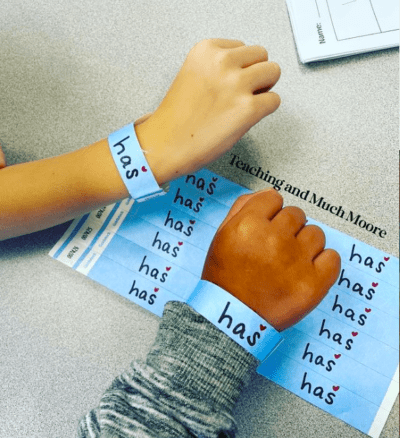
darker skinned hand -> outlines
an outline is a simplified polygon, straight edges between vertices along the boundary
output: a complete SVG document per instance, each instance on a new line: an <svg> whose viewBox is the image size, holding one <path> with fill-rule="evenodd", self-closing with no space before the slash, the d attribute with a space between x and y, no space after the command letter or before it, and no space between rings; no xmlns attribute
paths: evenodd
<svg viewBox="0 0 400 438"><path fill-rule="evenodd" d="M216 233L208 252L202 275L203 279L215 284L229 292L249 307L279 331L283 330L295 324L317 306L325 296L338 277L341 263L339 254L331 249L325 249L325 235L319 227L312 225L306 226L306 216L299 207L283 207L283 198L277 191L270 189L239 197Z"/></svg>

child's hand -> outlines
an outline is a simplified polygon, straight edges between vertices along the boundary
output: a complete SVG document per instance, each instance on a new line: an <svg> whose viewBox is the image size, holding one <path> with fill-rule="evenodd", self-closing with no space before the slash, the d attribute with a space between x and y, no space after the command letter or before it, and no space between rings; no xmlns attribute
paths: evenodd
<svg viewBox="0 0 400 438"><path fill-rule="evenodd" d="M280 331L296 323L317 306L337 279L340 269L340 257L336 251L329 249L324 250L325 238L323 231L319 227L311 225L305 227L306 219L304 212L295 206L282 209L283 199L274 189L239 197L218 230L210 247L201 278L217 285L231 293Z"/></svg>
<svg viewBox="0 0 400 438"><path fill-rule="evenodd" d="M254 125L264 117L275 111L281 102L278 95L268 90L275 85L280 76L280 68L276 63L268 62L268 55L265 49L259 46L245 46L241 41L220 39L204 40L193 47L163 101L154 113L136 128L137 135L142 148L148 152L146 158L159 183L193 172L218 158L226 152Z"/></svg>

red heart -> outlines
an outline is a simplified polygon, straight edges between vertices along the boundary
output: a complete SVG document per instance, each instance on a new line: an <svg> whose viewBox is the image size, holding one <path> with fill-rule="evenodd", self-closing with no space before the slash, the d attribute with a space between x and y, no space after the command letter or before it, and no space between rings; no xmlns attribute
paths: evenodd
<svg viewBox="0 0 400 438"><path fill-rule="evenodd" d="M336 354L334 355L335 359L339 359L341 356L341 354Z"/></svg>
<svg viewBox="0 0 400 438"><path fill-rule="evenodd" d="M377 287L379 283L377 283L373 282L372 285L373 287Z"/></svg>
<svg viewBox="0 0 400 438"><path fill-rule="evenodd" d="M159 290L159 288L154 288L154 292L158 292Z"/></svg>
<svg viewBox="0 0 400 438"><path fill-rule="evenodd" d="M261 324L260 325L260 330L263 331L266 329L266 326L265 326Z"/></svg>
<svg viewBox="0 0 400 438"><path fill-rule="evenodd" d="M371 313L371 309L369 308L365 308L365 312L369 313L370 311Z"/></svg>
<svg viewBox="0 0 400 438"><path fill-rule="evenodd" d="M180 247L183 243L184 242L178 242L178 244Z"/></svg>
<svg viewBox="0 0 400 438"><path fill-rule="evenodd" d="M147 168L144 166L143 165L141 169L143 172L147 172Z"/></svg>
<svg viewBox="0 0 400 438"><path fill-rule="evenodd" d="M352 332L352 336L354 337L358 335L358 332Z"/></svg>
<svg viewBox="0 0 400 438"><path fill-rule="evenodd" d="M166 269L168 272L171 268L172 267L166 267Z"/></svg>
<svg viewBox="0 0 400 438"><path fill-rule="evenodd" d="M332 387L334 391L338 391L340 387L338 386L334 386Z"/></svg>
<svg viewBox="0 0 400 438"><path fill-rule="evenodd" d="M190 224L194 224L195 222L195 220L190 220L190 222L189 220Z"/></svg>
<svg viewBox="0 0 400 438"><path fill-rule="evenodd" d="M384 257L384 260L387 261L391 258L389 257Z"/></svg>

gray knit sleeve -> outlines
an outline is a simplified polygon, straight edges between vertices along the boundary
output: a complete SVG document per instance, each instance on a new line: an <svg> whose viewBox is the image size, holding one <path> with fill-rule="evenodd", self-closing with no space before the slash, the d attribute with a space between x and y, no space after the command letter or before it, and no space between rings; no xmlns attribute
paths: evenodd
<svg viewBox="0 0 400 438"><path fill-rule="evenodd" d="M111 386L104 394L98 407L82 418L78 430L77 438L125 438L129 437L142 438L219 438L235 436L236 426L232 415L232 411L242 389L258 364L257 360L236 343L184 303L170 301L165 307L157 336L145 362L139 361L133 362L128 370L115 379Z"/></svg>

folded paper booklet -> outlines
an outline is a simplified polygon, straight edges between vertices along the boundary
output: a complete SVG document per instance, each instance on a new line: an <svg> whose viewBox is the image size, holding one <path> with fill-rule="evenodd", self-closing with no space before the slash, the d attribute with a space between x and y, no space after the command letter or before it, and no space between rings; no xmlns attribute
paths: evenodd
<svg viewBox="0 0 400 438"><path fill-rule="evenodd" d="M293 31L300 59L304 63L320 60L347 56L359 53L374 51L387 48L399 46L399 0L286 0Z"/></svg>
<svg viewBox="0 0 400 438"><path fill-rule="evenodd" d="M335 248L342 257L341 273L336 283L318 307L299 323L283 332L285 340L272 355L260 365L258 372L307 401L373 437L379 436L398 393L399 329L399 259L309 218L309 222L319 225L326 233L327 247ZM50 252L51 256L155 314L161 316L165 303L174 300L185 302L200 278L207 251L217 229L238 197L251 191L207 170L203 170L172 182L169 193L162 197L142 203L135 203L130 199L100 209L75 220Z"/></svg>

